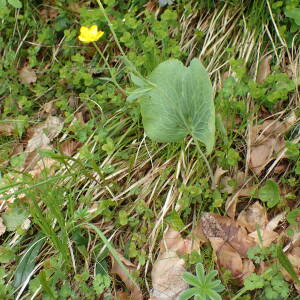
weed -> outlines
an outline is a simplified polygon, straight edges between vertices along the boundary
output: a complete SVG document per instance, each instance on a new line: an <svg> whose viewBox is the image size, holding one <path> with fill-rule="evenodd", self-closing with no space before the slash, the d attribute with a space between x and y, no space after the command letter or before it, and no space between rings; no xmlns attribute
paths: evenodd
<svg viewBox="0 0 300 300"><path fill-rule="evenodd" d="M224 286L222 285L220 280L216 280L213 278L217 276L217 271L213 270L209 271L206 275L203 266L200 262L196 266L196 276L189 273L184 273L183 278L187 283L193 286L193 287L187 290L180 295L179 299L183 300L192 298L193 297L196 299L220 300L222 299L219 293L224 290Z"/></svg>

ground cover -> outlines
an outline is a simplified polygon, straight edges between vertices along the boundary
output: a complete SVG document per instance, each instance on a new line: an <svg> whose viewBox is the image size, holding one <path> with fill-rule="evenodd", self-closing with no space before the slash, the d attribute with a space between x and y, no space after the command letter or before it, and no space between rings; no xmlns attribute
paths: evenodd
<svg viewBox="0 0 300 300"><path fill-rule="evenodd" d="M300 250L299 241L299 177L300 171L299 148L299 3L295 0L273 1L94 1L53 0L35 1L1 0L0 5L0 81L0 299L178 299L299 299ZM173 116L182 115L183 125ZM95 24L99 31L87 32ZM188 118L195 115L196 122Z"/></svg>

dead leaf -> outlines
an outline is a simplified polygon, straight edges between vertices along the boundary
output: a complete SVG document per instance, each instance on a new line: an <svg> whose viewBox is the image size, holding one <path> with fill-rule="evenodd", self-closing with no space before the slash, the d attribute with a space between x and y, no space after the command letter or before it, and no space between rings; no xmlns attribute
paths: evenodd
<svg viewBox="0 0 300 300"><path fill-rule="evenodd" d="M74 118L75 119L80 123L80 125L84 126L85 124L84 116L82 111L75 113Z"/></svg>
<svg viewBox="0 0 300 300"><path fill-rule="evenodd" d="M55 160L47 157L42 157L44 158L40 158L34 166L32 170L29 171L29 175L30 173L35 178L39 176L43 170L48 169L50 170L48 175L53 175L54 173L54 168L51 168L59 163Z"/></svg>
<svg viewBox="0 0 300 300"><path fill-rule="evenodd" d="M279 223L285 219L286 212L282 212L271 219L266 226L267 231L268 230L272 230L272 231L276 229L278 227Z"/></svg>
<svg viewBox="0 0 300 300"><path fill-rule="evenodd" d="M209 239L212 247L213 248L216 255L217 259L218 266L223 268L227 270L230 270L233 277L234 278L240 277L243 273L243 262L240 254L232 247L227 243L226 242L225 243L223 238L212 237Z"/></svg>
<svg viewBox="0 0 300 300"><path fill-rule="evenodd" d="M26 155L25 163L22 170L27 170L32 176L36 177L46 168L50 168L58 163L56 161L47 157L42 157L36 150L52 150L51 142L54 138L58 136L61 131L63 127L63 122L58 118L53 116L49 116L44 122L31 129L31 136L27 143L27 145L25 149Z"/></svg>
<svg viewBox="0 0 300 300"><path fill-rule="evenodd" d="M11 157L17 156L18 155L24 151L24 146L21 142L20 144L16 144L13 148L12 152L11 153Z"/></svg>
<svg viewBox="0 0 300 300"><path fill-rule="evenodd" d="M161 254L160 254L157 260L154 264L151 274L152 280L153 290L150 297L155 297L159 300L169 300L178 299L179 295L189 287L189 286L182 278L183 273L186 272L184 267L185 261L179 258L176 252L171 250L169 250Z"/></svg>
<svg viewBox="0 0 300 300"><path fill-rule="evenodd" d="M0 218L0 236L3 235L6 231L6 227L3 223L3 221L1 217Z"/></svg>
<svg viewBox="0 0 300 300"><path fill-rule="evenodd" d="M215 172L214 175L215 184L218 185L222 176L227 172L229 171L227 170L223 170L222 167L217 167Z"/></svg>
<svg viewBox="0 0 300 300"><path fill-rule="evenodd" d="M270 62L272 59L272 55L268 55L261 59L258 69L256 80L259 84L260 83L264 82L267 76L271 73Z"/></svg>
<svg viewBox="0 0 300 300"><path fill-rule="evenodd" d="M276 140L272 138L270 138L260 145L254 146L251 149L250 158L250 162L249 167L253 170L255 174L260 175L260 174L271 159L273 153Z"/></svg>
<svg viewBox="0 0 300 300"><path fill-rule="evenodd" d="M259 236L257 231L254 231L248 235L254 239L256 244L263 244L260 246L265 247L267 247L273 243L279 237L278 233L275 232L271 230L269 230L265 229L260 231L260 234L262 241L260 242Z"/></svg>
<svg viewBox="0 0 300 300"><path fill-rule="evenodd" d="M274 174L280 174L287 170L288 164L288 162L286 161L281 161L274 169L274 171L273 169Z"/></svg>
<svg viewBox="0 0 300 300"><path fill-rule="evenodd" d="M242 227L235 221L228 217L220 216L216 214L210 213L204 213L201 219L203 232L209 240L212 237L218 237L222 238L225 242L229 244L243 257L247 258L247 252L249 248L255 246L253 239L248 237L246 230Z"/></svg>
<svg viewBox="0 0 300 300"><path fill-rule="evenodd" d="M54 116L55 114L56 116L57 111L57 107L55 105L53 101L52 101L45 103L42 107L41 112L40 110L39 115L40 118L45 118L50 115Z"/></svg>
<svg viewBox="0 0 300 300"><path fill-rule="evenodd" d="M114 299L119 300L126 300L130 299L130 294L129 294L126 292L122 292L118 291L117 293L116 291L116 297L114 297Z"/></svg>
<svg viewBox="0 0 300 300"><path fill-rule="evenodd" d="M39 13L44 22L52 21L52 20L56 19L59 13L58 9L57 9L53 7L48 7L40 10Z"/></svg>
<svg viewBox="0 0 300 300"><path fill-rule="evenodd" d="M254 240L248 236L247 231L235 221L227 217L223 217L212 213L205 213L201 218L203 232L209 240L213 248L216 255L218 265L220 268L224 268L230 270L234 278L238 279L242 279L249 275L254 266L251 265L247 258L247 250L255 246Z"/></svg>
<svg viewBox="0 0 300 300"><path fill-rule="evenodd" d="M25 151L27 152L31 152L47 145L56 137L58 136L61 131L63 127L63 123L58 117L50 116L46 119L46 121L41 124L40 124L34 128L32 132L33 132L32 136L28 141L27 147L26 147Z"/></svg>
<svg viewBox="0 0 300 300"><path fill-rule="evenodd" d="M111 273L114 274L118 275L124 283L130 292L130 298L128 299L135 300L142 300L143 298L142 293L139 286L129 278L127 274L121 266L117 263L112 255L110 255L111 261L112 259L112 264ZM118 257L124 265L130 274L132 271L136 270L136 266L128 260L125 258L119 253L118 252Z"/></svg>
<svg viewBox="0 0 300 300"><path fill-rule="evenodd" d="M221 189L221 190L223 193L227 192L228 194L232 194L234 191L234 187L231 185L229 185L229 182L233 179L229 176L223 176L220 181Z"/></svg>
<svg viewBox="0 0 300 300"><path fill-rule="evenodd" d="M9 136L14 135L15 131L15 123L12 121L7 120L3 121L1 119L0 124L0 135Z"/></svg>
<svg viewBox="0 0 300 300"><path fill-rule="evenodd" d="M147 10L151 12L153 12L156 8L156 2L154 1L149 1L146 5L146 10Z"/></svg>
<svg viewBox="0 0 300 300"><path fill-rule="evenodd" d="M77 141L73 140L66 140L61 144L60 149L65 155L69 156L73 156L75 153L77 149L81 147L81 143Z"/></svg>
<svg viewBox="0 0 300 300"><path fill-rule="evenodd" d="M159 300L169 300L177 299L182 292L188 288L188 284L182 279L182 275L185 271L184 265L185 261L178 256L184 254L191 253L192 250L198 250L201 240L201 229L197 225L191 234L191 238L183 239L178 231L170 228L166 231L160 244L160 253L153 267L151 274L153 289L150 297L155 297Z"/></svg>
<svg viewBox="0 0 300 300"><path fill-rule="evenodd" d="M27 66L24 66L19 72L19 78L21 83L26 84L30 84L36 82L37 78L36 74L34 70Z"/></svg>
<svg viewBox="0 0 300 300"><path fill-rule="evenodd" d="M274 231L278 226L278 225L283 219L286 213L284 212L276 216L269 221L268 221L266 212L265 208L260 205L258 201L248 208L242 211L239 215L237 219L238 223L243 226L247 228L250 237L254 240L256 244L261 244L262 241L262 247L266 247L278 239L279 235L278 233ZM256 226L259 226L259 235L257 230ZM261 242L259 236L261 236L262 240Z"/></svg>
<svg viewBox="0 0 300 300"><path fill-rule="evenodd" d="M292 249L290 253L287 254L287 256L293 267L297 275L300 276L300 247L296 247ZM285 279L290 282L293 282L293 280L285 269L281 269L281 271ZM294 284L294 285L299 294L300 292L300 286L295 283Z"/></svg>
<svg viewBox="0 0 300 300"><path fill-rule="evenodd" d="M253 187L251 188L245 188L240 190L232 196L228 197L227 201L226 199L225 208L226 212L230 218L235 218L236 210L236 206L240 197L250 197L252 192L253 192Z"/></svg>
<svg viewBox="0 0 300 300"><path fill-rule="evenodd" d="M160 244L160 252L162 253L166 252L170 250L177 253L179 255L181 255L189 253L193 250L192 240L190 239L183 239L181 236L180 232L177 231L171 228L170 227L164 235L163 239Z"/></svg>
<svg viewBox="0 0 300 300"><path fill-rule="evenodd" d="M256 202L248 208L243 210L239 215L237 219L237 221L239 224L247 229L249 233L256 231L256 227L258 224L261 228L265 228L267 224L268 220L267 219L267 214L266 209L258 202Z"/></svg>
<svg viewBox="0 0 300 300"><path fill-rule="evenodd" d="M283 135L296 121L297 119L294 112L283 121L275 120L267 120L263 122L263 124L254 126L251 131L251 144L250 159L249 166L256 175L260 175L266 166L271 160L275 158L276 154L280 152L285 147L285 143Z"/></svg>

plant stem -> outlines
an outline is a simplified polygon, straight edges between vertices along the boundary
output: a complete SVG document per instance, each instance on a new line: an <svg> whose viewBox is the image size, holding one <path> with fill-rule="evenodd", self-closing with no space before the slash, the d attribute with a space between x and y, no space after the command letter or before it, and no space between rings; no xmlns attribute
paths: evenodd
<svg viewBox="0 0 300 300"><path fill-rule="evenodd" d="M93 42L94 45L97 51L100 55L109 71L111 76L111 78L113 82L122 93L122 94L126 95L126 93L124 89L117 83L115 76L106 58L96 43L97 42Z"/></svg>
<svg viewBox="0 0 300 300"><path fill-rule="evenodd" d="M203 159L206 165L209 172L209 174L211 178L211 186L214 191L216 189L216 185L213 174L212 170L208 161L206 157L203 152L202 152L198 142L196 138L194 136L193 138L194 142L199 153Z"/></svg>
<svg viewBox="0 0 300 300"><path fill-rule="evenodd" d="M231 300L236 300L243 294L249 290L245 288L242 288L238 293L238 294L234 296Z"/></svg>
<svg viewBox="0 0 300 300"><path fill-rule="evenodd" d="M127 58L126 55L121 46L114 30L111 22L110 21L110 20L107 15L105 10L100 0L96 0L107 22L112 34L119 49L122 55Z"/></svg>
<svg viewBox="0 0 300 300"><path fill-rule="evenodd" d="M121 53L124 58L129 62L131 62L130 61L124 51L113 28L113 26L100 0L96 0L103 14L105 19L107 22L111 32L117 45L117 46ZM134 71L138 76L144 80L151 86L153 86L153 83L149 81L147 80L149 79L144 78L141 73L137 70L135 69Z"/></svg>

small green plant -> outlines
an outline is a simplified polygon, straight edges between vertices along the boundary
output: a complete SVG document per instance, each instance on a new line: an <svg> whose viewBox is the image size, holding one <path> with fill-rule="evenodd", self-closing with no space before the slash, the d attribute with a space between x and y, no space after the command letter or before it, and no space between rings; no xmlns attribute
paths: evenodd
<svg viewBox="0 0 300 300"><path fill-rule="evenodd" d="M250 275L247 278L244 283L244 287L240 291L232 300L240 299L241 295L248 291L252 291L258 289L263 289L263 299L269 300L282 299L288 299L290 291L288 283L284 280L283 276L279 271L278 264L269 268L262 274L258 275L254 273Z"/></svg>
<svg viewBox="0 0 300 300"><path fill-rule="evenodd" d="M192 136L198 151L203 158L210 172L211 179L214 187L214 182L213 175L208 162L201 150L198 141L202 142L205 146L208 154L212 152L215 141L215 109L213 99L213 91L211 82L209 78L208 73L198 59L193 59L188 67L185 67L182 62L176 59L170 59L157 66L147 79L132 74L132 81L139 87L133 94L141 98L140 104L144 128L146 133L152 140L160 142L176 142L181 141L188 135Z"/></svg>
<svg viewBox="0 0 300 300"><path fill-rule="evenodd" d="M0 0L0 8L6 7L7 5L7 1L8 3L9 4L15 8L22 8L22 4L21 1L17 0Z"/></svg>
<svg viewBox="0 0 300 300"><path fill-rule="evenodd" d="M196 276L192 275L193 274L187 272L183 274L183 279L189 284L193 286L193 287L185 291L180 295L179 300L185 300L194 297L195 300L220 300L222 299L219 293L224 290L224 286L222 285L220 280L214 280L214 278L218 274L216 270L212 270L205 274L203 265L199 262L196 266Z"/></svg>
<svg viewBox="0 0 300 300"><path fill-rule="evenodd" d="M264 202L266 202L268 207L271 208L275 206L280 203L280 193L278 184L272 180L267 180L267 181L260 189L258 193L259 198Z"/></svg>

